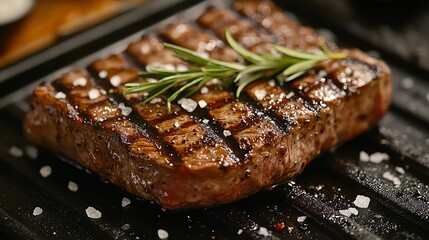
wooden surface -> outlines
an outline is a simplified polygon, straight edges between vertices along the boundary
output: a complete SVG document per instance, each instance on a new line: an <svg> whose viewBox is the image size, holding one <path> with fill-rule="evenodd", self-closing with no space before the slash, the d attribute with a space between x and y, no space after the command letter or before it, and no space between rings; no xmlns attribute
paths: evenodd
<svg viewBox="0 0 429 240"><path fill-rule="evenodd" d="M4 26L0 26L0 68L4 67L35 52L48 47L55 43L60 37L75 33L94 25L115 15L131 7L144 2L144 0L98 0L94 1L82 0L64 0L60 1L54 0L37 0L36 4L31 12L26 17L15 23Z"/></svg>

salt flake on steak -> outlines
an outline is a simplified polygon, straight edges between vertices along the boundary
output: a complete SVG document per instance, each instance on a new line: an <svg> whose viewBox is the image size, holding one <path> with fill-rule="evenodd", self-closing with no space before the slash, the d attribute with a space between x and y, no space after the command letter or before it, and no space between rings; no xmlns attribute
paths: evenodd
<svg viewBox="0 0 429 240"><path fill-rule="evenodd" d="M198 103L191 99L187 98L183 98L179 100L179 104L180 104L182 108L189 112L193 112L196 108L198 105Z"/></svg>
<svg viewBox="0 0 429 240"><path fill-rule="evenodd" d="M80 77L76 78L73 82L73 86L85 86L87 83L87 79L83 77Z"/></svg>
<svg viewBox="0 0 429 240"><path fill-rule="evenodd" d="M61 92L57 92L54 97L57 99L65 99L66 98L66 94L65 93L60 91Z"/></svg>
<svg viewBox="0 0 429 240"><path fill-rule="evenodd" d="M88 95L89 99L94 100L100 97L100 95L101 95L99 90L94 88L90 90L89 89Z"/></svg>
<svg viewBox="0 0 429 240"><path fill-rule="evenodd" d="M256 100L263 100L267 94L266 90L264 89L256 89L254 93L256 98L258 99Z"/></svg>

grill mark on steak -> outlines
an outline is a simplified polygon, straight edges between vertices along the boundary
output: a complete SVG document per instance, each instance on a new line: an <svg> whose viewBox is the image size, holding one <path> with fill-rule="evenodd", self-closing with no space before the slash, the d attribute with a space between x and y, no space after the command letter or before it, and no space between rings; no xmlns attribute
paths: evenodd
<svg viewBox="0 0 429 240"><path fill-rule="evenodd" d="M333 134L335 131L335 122L328 123L327 130L322 126L315 122L325 119L331 120L330 116L334 114L331 109L326 107L324 101L336 99L340 96L345 95L345 92L340 89L329 79L322 84L318 84L318 82L314 81L315 75L309 73L299 79L294 81L292 85L304 81L300 79L308 79L306 87L307 92L301 90L302 86L298 87L294 93L300 99L307 103L301 106L301 111L297 112L296 105L289 104L282 108L278 108L275 116L276 122L281 122L281 119L291 119L295 126L291 138L301 139L306 138L307 145L314 146L309 149L320 149L321 142L326 142L326 146L332 146L337 142L338 138ZM245 21L240 19L227 10L211 8L198 18L200 24L209 28L218 34L223 33L218 29L219 25L212 22L211 19L222 17L227 25L223 27L226 28L250 25ZM256 35L261 36L261 40L257 41L255 45L248 45L251 51L257 51L264 49L271 45L270 38L266 33L259 31L255 28L252 33L248 33L250 37ZM255 92L258 88L252 88L259 83L255 83L243 90L256 101L260 103L260 99L257 99ZM238 39L246 39L248 32L238 30L230 34L242 44L245 44ZM316 136L320 135L321 140L311 140L312 135ZM308 130L310 134L302 135L303 130L299 129L304 129ZM321 109L318 114L314 114L313 109ZM319 104L316 105L312 104L314 101ZM312 91L307 91L311 88L315 89ZM326 137L330 139L325 141ZM318 155L318 152L313 153Z"/></svg>
<svg viewBox="0 0 429 240"><path fill-rule="evenodd" d="M317 34L313 29L301 25L285 16L282 10L276 6L271 1L263 0L250 1L238 0L233 3L234 9L244 16L252 20L271 33L278 37L286 46L306 50L318 50L321 43L328 45L330 49L335 50L339 48L333 43L329 42L325 39ZM377 67L371 65L367 62L363 62L357 59L351 57L336 62L336 64L323 64L323 67L327 67L329 68L324 70L332 70L332 66L340 64L346 68L355 67L362 67L369 71L365 73L373 74L378 72ZM352 82L357 80L356 79L349 81L343 78L344 76L337 77L333 76L333 73L330 73L335 84L341 89L347 92L348 95L356 90L356 87L363 86L365 83L352 87ZM340 71L345 69L340 69L335 72L342 74L349 72L346 74L353 74L357 72L352 69L349 71ZM365 79L371 79L371 77L366 77ZM347 65L352 62L354 64ZM375 74L372 78L376 78Z"/></svg>
<svg viewBox="0 0 429 240"><path fill-rule="evenodd" d="M198 17L196 21L202 26L207 28L214 32L219 39L225 40L224 32L227 28L233 36L236 41L241 43L245 47L250 49L255 46L262 42L276 42L281 43L276 40L273 35L261 34L250 21L245 20L241 20L236 17L233 12L224 9L220 9L215 7L209 7L203 14Z"/></svg>
<svg viewBox="0 0 429 240"><path fill-rule="evenodd" d="M124 59L123 55L112 55L103 60L95 61L89 68L89 73L93 75L94 81L108 93L110 99L115 102L117 107L119 103L123 103L125 107L131 106L133 110L128 117L130 121L139 126L143 131L147 132L148 136L152 136L161 150L166 154L174 159L169 161L175 164L182 164L179 153L166 142L162 137L157 134L157 129L151 126L149 122L143 120L136 111L136 105L140 101L142 96L136 97L135 95L133 99L126 99L122 94L123 88L118 91L115 88L111 83L111 79L116 78L119 85L123 86L125 83L133 81L139 81L136 69L131 68L130 64ZM105 71L106 77L100 77L101 71ZM110 81L106 81L108 78ZM122 111L119 108L118 111Z"/></svg>
<svg viewBox="0 0 429 240"><path fill-rule="evenodd" d="M335 44L328 42L322 37L318 35L314 29L301 25L285 16L284 12L270 1L264 1L266 0L259 1L235 0L233 3L233 8L239 13L249 18L257 23L264 28L268 30L279 38L282 44L288 47L306 50L311 49L319 49L320 43L325 43L332 49L336 48Z"/></svg>
<svg viewBox="0 0 429 240"><path fill-rule="evenodd" d="M156 141L150 140L146 130L142 131L141 126L132 122L121 114L120 109L117 108L117 102L113 100L101 92L99 97L95 99L89 99L89 90L94 89L102 91L93 81L94 80L85 70L78 70L69 73L57 80L53 82L57 90L64 91L66 95L67 102L71 107L76 106L79 116L87 117L81 121L85 124L89 124L93 126L97 129L103 128L109 131L117 133L120 137L120 141L128 146L143 147L150 150L150 155L146 152L133 152L144 158L149 158L154 160L165 166L169 165L172 160L171 155L165 155L165 152L160 150L164 148ZM97 147L92 145L91 139L76 139L75 145L79 148L89 148L93 150L93 154L99 154ZM86 83L83 85L74 86L74 82L80 78L86 79ZM110 169L103 171L107 176L111 175ZM114 149L111 149L113 158L115 158ZM86 162L90 167L90 161ZM113 183L117 180L112 179ZM119 181L122 179L116 179Z"/></svg>
<svg viewBox="0 0 429 240"><path fill-rule="evenodd" d="M385 78L391 74L388 68L381 62L371 58L357 50L349 50L347 59L336 61L329 61L319 64L318 68L323 69L326 73L327 77L322 77L310 71L307 75L293 82L291 86L298 90L304 95L306 95L322 104L321 113L323 119L333 119L332 125L334 129L326 130L336 134L337 140L327 141L326 149L332 147L336 141L342 141L342 139L347 139L360 129L366 129L365 121L359 121L358 124L353 125L349 122L344 124L340 124L346 118L350 118L354 119L359 112L349 107L344 107L349 105L361 109L365 116L371 118L377 116L380 111L377 106L368 106L374 108L373 111L360 106L367 106L366 102L357 98L350 98L348 97L370 87L375 84L373 80L382 79L383 83L379 83L389 85ZM248 1L238 0L233 5L237 11L256 22L261 26L280 38L288 45L295 46L305 50L311 49L315 49L315 44L317 39L327 43L331 49L338 49L335 45L318 36L315 31L310 28L303 27L287 18L281 10L269 1ZM389 91L382 95L377 95L381 99L390 99L390 93ZM289 35L285 35L284 28L295 29L289 32ZM308 44L295 45L296 41L301 41ZM302 33L308 33L308 38L302 36ZM322 107L325 103L329 108ZM271 21L271 25L266 23ZM352 103L343 103L348 101ZM335 129L340 125L339 129Z"/></svg>
<svg viewBox="0 0 429 240"><path fill-rule="evenodd" d="M256 111L255 104L244 98L237 99L234 96L235 89L230 89L230 91L218 89L215 99L236 99L223 105L217 105L215 109L212 104L213 98L213 94L204 94L196 93L192 98L197 101L203 100L209 103L207 110L209 114L219 122L224 129L228 130L240 145L240 149L252 150L257 142L250 144L248 140L248 130L257 125L260 127L267 126L274 131L264 130L253 134L264 144L271 141L274 136L281 136L281 132L269 117L263 117L260 111ZM196 51L200 51L200 45L205 46L210 43L221 41L193 25L186 23L173 23L161 30L166 39L175 44ZM225 46L225 44L219 44L213 49L217 51L209 51L205 50L209 57L215 58L219 60L229 61L238 59L238 54L232 55L220 55L215 52L224 52L222 53L235 52L230 48Z"/></svg>
<svg viewBox="0 0 429 240"><path fill-rule="evenodd" d="M153 135L161 138L165 144L164 147L167 148L170 154L176 153L177 155L176 159L181 161L181 165L186 164L186 160L182 162L184 156L188 155L193 150L200 148L204 145L211 145L217 147L213 138L201 137L201 134L196 134L195 127L196 123L182 110L176 105L172 105L172 113L167 113L165 109L165 99L160 99L161 102L157 103L149 103L143 106L140 105L141 97L123 97L122 94L123 90L125 89L123 85L127 82L132 81L146 81L143 79L136 77L137 71L134 74L134 79L130 78L120 82L118 88L116 89L111 85L109 91L113 90L117 90L117 98L122 98L127 99L135 112L139 115L139 119L144 119L147 123L149 129L153 129ZM113 58L118 58L114 55L112 57L96 61L92 66L95 71L98 72L115 69L120 69L121 64L117 63L116 67L112 62L111 69L99 69L98 66L109 65L103 62L108 62ZM174 129L174 124L177 120L181 128ZM112 81L113 76L109 76L103 81L107 82ZM225 154L225 150L223 153L219 150L220 154ZM161 105L163 105L162 109L160 112ZM152 113L156 111L155 115ZM125 62L125 59L121 60Z"/></svg>
<svg viewBox="0 0 429 240"><path fill-rule="evenodd" d="M248 33L247 29L251 27L250 23L241 20L228 11L215 8L211 8L201 15L198 19L199 24L215 32L219 37L223 37L223 31L220 29L231 28L235 28L239 29L231 33L235 39L242 44L245 43L238 39L245 39L248 37ZM269 108L261 108L263 111L272 116L276 123L283 129L289 129L292 122L296 122L296 120L292 118L293 114L284 114L279 118L279 114L272 114ZM254 46L270 45L269 44L268 40L272 39L266 34L253 27L249 37L256 36L262 36L260 40L256 41L256 44L247 46L253 51L258 51ZM313 105L311 100L304 96L296 97L299 95L295 93L293 98L289 99L289 101L293 101L298 100L305 103L300 105L304 107L310 108L310 111L314 112L316 108ZM254 101L259 103L261 100L257 98L254 91L249 91L249 87L243 91L244 93L249 95ZM222 26L218 23L214 23L212 19L222 18L225 26ZM272 89L265 83L263 88L260 89ZM279 86L275 84L276 88L281 92L283 92ZM241 31L241 29L245 29L246 31ZM284 99L283 97L279 96L277 97ZM257 81L259 82L266 82L267 81ZM265 92L270 93L270 90Z"/></svg>
<svg viewBox="0 0 429 240"><path fill-rule="evenodd" d="M153 38L147 38L143 37L140 41L131 44L128 50L131 56L135 56L135 58L142 62L142 65L153 65L157 60L163 56L173 56L173 52L163 47L162 43L157 40ZM203 124L200 122L201 126L204 126L208 132L212 132L211 136L220 142L224 142L228 147L233 154L237 156L237 161L240 159L245 159L245 155L247 154L247 151L239 146L239 144L231 138L223 135L223 130L216 118L216 121L211 121L207 124ZM194 111L190 114L193 118L198 119L206 118L210 119L212 116L208 117L207 110L213 103L206 98L208 106L204 109L199 108ZM180 66L186 66L186 63L174 57L162 62L165 64L163 65L168 64L173 67ZM223 94L218 94L217 97L220 101L215 104L217 105L226 104L233 100L230 96ZM139 55L153 53L152 57L143 57ZM223 90L217 89L217 93L221 93ZM144 53L140 50L143 48L146 50ZM156 53L152 50L152 49L156 49ZM202 147L204 145L199 145Z"/></svg>
<svg viewBox="0 0 429 240"><path fill-rule="evenodd" d="M225 163L220 164L231 164L238 162L238 158L233 155L228 148L225 148L217 137L210 133L210 129L200 125L182 109L178 106L172 103L172 112L168 113L165 108L166 101L164 97L159 97L159 102L142 105L140 104L141 98L131 97L125 96L138 114L142 118L151 126L155 129L157 134L172 148L180 155L185 164L190 163L198 164L199 157L194 155L196 150L206 147L219 154L220 155L225 155L224 159ZM125 82L120 82L118 88L118 93L122 94ZM93 66L97 66L97 62L103 61L102 59L93 64ZM147 80L139 78L138 82ZM153 64L153 59L147 58ZM113 81L109 77L105 80ZM179 127L173 126L177 122ZM162 57L166 55L161 52ZM102 69L95 69L99 72ZM200 159L203 163L205 160ZM129 55L133 56L133 52ZM164 64L168 64L168 62L164 62ZM117 67L121 66L119 63ZM109 61L107 58L105 61Z"/></svg>

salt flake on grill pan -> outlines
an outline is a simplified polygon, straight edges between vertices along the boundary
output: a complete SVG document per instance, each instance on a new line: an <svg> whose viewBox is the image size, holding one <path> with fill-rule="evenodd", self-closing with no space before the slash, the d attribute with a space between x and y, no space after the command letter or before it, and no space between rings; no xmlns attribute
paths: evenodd
<svg viewBox="0 0 429 240"><path fill-rule="evenodd" d="M33 211L33 215L36 216L37 216L43 213L43 209L39 207L35 207Z"/></svg>
<svg viewBox="0 0 429 240"><path fill-rule="evenodd" d="M370 202L370 198L362 195L357 195L357 196L354 202L352 203L356 206L360 208L368 208Z"/></svg>
<svg viewBox="0 0 429 240"><path fill-rule="evenodd" d="M11 146L9 150L9 154L12 155L12 156L17 158L22 156L23 154L23 150L15 146Z"/></svg>
<svg viewBox="0 0 429 240"><path fill-rule="evenodd" d="M98 219L102 217L102 213L96 209L90 206L85 210L85 211L88 217L94 219Z"/></svg>
<svg viewBox="0 0 429 240"><path fill-rule="evenodd" d="M128 206L131 202L131 200L126 197L123 197L121 202L121 206L124 207Z"/></svg>
<svg viewBox="0 0 429 240"><path fill-rule="evenodd" d="M372 154L369 157L369 161L373 163L379 163L385 160L389 160L390 158L388 154L379 152L376 152Z"/></svg>
<svg viewBox="0 0 429 240"><path fill-rule="evenodd" d="M162 239L168 239L169 235L167 231L163 229L158 229L157 233L159 238Z"/></svg>

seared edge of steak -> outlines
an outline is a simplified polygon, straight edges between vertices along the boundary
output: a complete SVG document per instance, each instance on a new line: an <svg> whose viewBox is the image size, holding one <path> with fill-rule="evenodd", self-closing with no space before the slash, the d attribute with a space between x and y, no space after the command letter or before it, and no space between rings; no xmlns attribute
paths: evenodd
<svg viewBox="0 0 429 240"><path fill-rule="evenodd" d="M259 81L249 86L245 91L245 96L235 99L231 91L208 86L208 93L192 96L195 101L205 100L207 107L191 113L174 104L172 113L165 112L165 97L144 106L138 104L145 94L121 96L125 82L148 80L135 77L136 69L121 55L115 55L95 62L90 66L91 77L84 71L74 71L54 82L45 84L36 88L32 102L32 109L27 116L24 124L25 132L29 140L61 153L127 190L170 209L227 203L247 196L259 190L295 176L322 151L357 135L376 123L388 109L391 96L390 69L382 62L372 58L357 50L350 50L348 59L322 63L303 77L283 88L268 81ZM303 49L312 49L320 38L309 28L303 27L289 20L268 1L236 1L233 6L248 19L243 20L232 12L214 8L208 9L198 20L200 26L210 30L222 39L224 28L229 28L235 38L253 51L268 50L274 42ZM161 34L169 41L222 60L237 60L238 56L221 41L192 25L181 23L165 27ZM154 37L144 37L129 46L126 54L145 67L162 64L169 67L189 67L178 59ZM94 88L106 93L95 99L89 99L88 92ZM72 82L81 77L88 80L85 86L74 86ZM276 27L276 24L293 29L287 36ZM67 93L67 99L58 99L54 97L59 90ZM128 117L123 114L123 107L130 107L133 111ZM313 40L299 41L308 33ZM275 19L266 19L272 16L266 12L274 13ZM260 91L265 91L266 95L260 98ZM231 135L222 134L226 129ZM266 25L270 21L275 24Z"/></svg>

